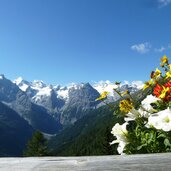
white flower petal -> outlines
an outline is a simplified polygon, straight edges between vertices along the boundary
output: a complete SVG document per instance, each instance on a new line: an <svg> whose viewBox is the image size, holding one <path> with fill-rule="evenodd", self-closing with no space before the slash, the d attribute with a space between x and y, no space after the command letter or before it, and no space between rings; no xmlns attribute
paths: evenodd
<svg viewBox="0 0 171 171"><path fill-rule="evenodd" d="M148 119L147 127L148 125L151 126L152 126L157 129L161 129L166 132L171 131L171 110L168 108L155 114L152 114Z"/></svg>
<svg viewBox="0 0 171 171"><path fill-rule="evenodd" d="M124 149L127 143L126 143L122 141L121 140L118 146L117 150L119 154L123 154Z"/></svg>
<svg viewBox="0 0 171 171"><path fill-rule="evenodd" d="M160 101L160 99L152 95L148 95L141 103L142 107L146 110L148 111L153 110L153 106L152 108L151 103L156 103L154 102Z"/></svg>
<svg viewBox="0 0 171 171"><path fill-rule="evenodd" d="M111 133L117 138L117 139L110 143L112 144L119 143L118 146L118 148L117 149L119 154L123 153L124 148L127 143L129 143L127 139L127 136L128 132L126 128L126 127L128 124L126 121L125 123L121 125L118 123L116 123L112 129Z"/></svg>
<svg viewBox="0 0 171 171"><path fill-rule="evenodd" d="M111 142L110 145L111 145L121 142L119 140L115 140Z"/></svg>
<svg viewBox="0 0 171 171"><path fill-rule="evenodd" d="M140 114L138 110L134 109L133 109L128 113L125 115L128 116L123 119L126 121L126 122L134 120L140 116Z"/></svg>

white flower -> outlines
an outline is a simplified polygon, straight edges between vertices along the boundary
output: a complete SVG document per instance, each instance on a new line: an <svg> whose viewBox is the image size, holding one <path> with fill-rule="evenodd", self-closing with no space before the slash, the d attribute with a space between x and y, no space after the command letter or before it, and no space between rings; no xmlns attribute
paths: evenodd
<svg viewBox="0 0 171 171"><path fill-rule="evenodd" d="M148 118L151 114L151 113L145 110L143 109L145 108L140 107L138 110L139 114L140 112L141 117L143 117Z"/></svg>
<svg viewBox="0 0 171 171"><path fill-rule="evenodd" d="M126 137L126 136L128 133L127 128L126 130L126 126L129 124L126 122L122 125L121 125L118 123L116 123L112 129L111 133L115 136L117 137L117 139L124 141Z"/></svg>
<svg viewBox="0 0 171 171"><path fill-rule="evenodd" d="M125 145L128 144L127 136L128 132L126 128L126 126L129 124L126 122L122 125L121 125L118 123L116 123L114 127L113 127L111 132L117 139L110 143L112 144L119 143L118 146L118 148L117 149L119 154L122 154L124 149Z"/></svg>
<svg viewBox="0 0 171 171"><path fill-rule="evenodd" d="M123 153L125 146L129 143L123 142L125 141L120 141L118 145L118 148L117 149L118 153L122 155L126 153Z"/></svg>
<svg viewBox="0 0 171 171"><path fill-rule="evenodd" d="M151 110L153 112L154 109L153 108L151 105L151 103L154 103L160 100L160 99L152 95L149 95L141 102L142 108L146 109L145 110L150 112Z"/></svg>
<svg viewBox="0 0 171 171"><path fill-rule="evenodd" d="M160 129L166 132L171 131L171 110L168 108L155 114L152 114L148 119L147 127L153 126L154 128L159 129Z"/></svg>
<svg viewBox="0 0 171 171"><path fill-rule="evenodd" d="M152 113L156 112L156 111L151 105L151 103L156 103L154 102L160 101L160 99L152 95L148 95L141 103L141 105L138 111L139 111L139 112L142 118L143 117L148 118L151 114Z"/></svg>
<svg viewBox="0 0 171 171"><path fill-rule="evenodd" d="M129 143L127 142L116 140L115 140L111 142L110 145L118 143L118 145L117 149L118 153L122 155L126 153L123 153L125 146Z"/></svg>
<svg viewBox="0 0 171 171"><path fill-rule="evenodd" d="M128 116L123 119L126 121L126 122L134 120L139 117L140 117L141 113L140 115L139 111L133 108L130 112L125 115Z"/></svg>

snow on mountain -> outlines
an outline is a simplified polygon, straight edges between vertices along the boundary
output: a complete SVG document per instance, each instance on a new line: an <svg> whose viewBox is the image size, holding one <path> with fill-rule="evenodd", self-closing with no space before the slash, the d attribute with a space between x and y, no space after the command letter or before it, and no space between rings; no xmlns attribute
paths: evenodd
<svg viewBox="0 0 171 171"><path fill-rule="evenodd" d="M27 94L29 94L33 100L34 101L41 101L41 98L45 98L46 97L51 96L52 91L53 89L56 93L57 98L62 99L66 102L69 98L69 92L74 90L81 89L84 85L84 83L79 83L81 84L76 83L72 83L67 85L68 86L62 86L58 85L54 86L50 85L46 85L42 80L34 80L33 82L29 82L24 80L20 77L15 80L14 81L15 84L18 85L21 90L27 92ZM109 94L108 96L112 98L109 100L116 100L120 97L117 94L113 89L118 87L116 84L108 80L105 81L101 81L93 83L92 82L92 87L100 93L100 94L105 91L109 92ZM119 86L120 91L124 91L125 89L129 89L132 93L140 89L142 89L143 86L143 82L141 81L136 81L128 82L130 81L125 81ZM4 77L2 76L1 76L2 78Z"/></svg>
<svg viewBox="0 0 171 171"><path fill-rule="evenodd" d="M122 85L126 85L126 84L130 86L131 87L133 87L139 89L139 90L143 88L144 83L141 81L132 81L131 83L128 81L124 81Z"/></svg>
<svg viewBox="0 0 171 171"><path fill-rule="evenodd" d="M31 83L31 87L34 89L40 90L41 89L47 86L42 80L35 80Z"/></svg>
<svg viewBox="0 0 171 171"><path fill-rule="evenodd" d="M85 115L87 110L91 109L95 109L99 103L100 102L94 100L99 97L100 94L99 94L97 90L96 90L88 83L83 83L79 84L72 84L68 89L68 98L63 107L62 106L62 110L60 120L63 125L72 124Z"/></svg>
<svg viewBox="0 0 171 171"><path fill-rule="evenodd" d="M23 79L22 77L18 77L17 79L12 82L15 83L21 90L25 92L30 85L30 83L24 80Z"/></svg>
<svg viewBox="0 0 171 171"><path fill-rule="evenodd" d="M26 92L22 91L19 87L20 85L23 89L23 85L26 84L30 85L29 84L26 80L25 82L22 78L16 79L14 84L14 82L12 82L4 77L3 79L0 79L0 102L2 102L15 111L24 119L34 128L40 130L44 132L50 133L54 133L55 132L61 128L61 124L50 115L49 114L45 109L34 103L26 93L28 89L30 86L26 89ZM16 85L18 84L19 86Z"/></svg>
<svg viewBox="0 0 171 171"><path fill-rule="evenodd" d="M69 97L69 91L75 90L83 88L84 84L84 83L79 84L75 83L71 83L71 84L66 85L68 86L62 87L58 87L58 89L56 89L57 97L60 98L61 98L67 101Z"/></svg>
<svg viewBox="0 0 171 171"><path fill-rule="evenodd" d="M40 101L42 97L46 97L44 98L51 96L52 89L51 88L47 86L48 87L44 87L40 89L36 89L37 91L36 95L31 98L36 102L36 101ZM32 88L34 89L33 86Z"/></svg>
<svg viewBox="0 0 171 171"><path fill-rule="evenodd" d="M95 82L93 85L93 88L97 90L100 94L105 91L109 92L108 97L106 100L106 102L110 102L118 100L121 97L112 89L117 89L121 92L126 91L124 90L129 90L131 94L132 93L133 93L137 91L138 90L142 89L143 85L143 82L141 81L132 81L134 82L125 81L119 85L119 86L114 83L113 83L108 80L104 81ZM104 104L99 104L99 106L103 105Z"/></svg>
<svg viewBox="0 0 171 171"><path fill-rule="evenodd" d="M56 91L57 92L57 96L58 98L67 99L69 98L69 91L68 87L59 87L61 88Z"/></svg>
<svg viewBox="0 0 171 171"><path fill-rule="evenodd" d="M130 84L133 86L137 88L138 89L142 89L144 85L145 84L141 81L134 81Z"/></svg>
<svg viewBox="0 0 171 171"><path fill-rule="evenodd" d="M105 91L109 92L109 96L114 96L114 92L113 89L118 87L113 83L112 83L108 80L105 81L101 81L97 82L93 85L93 89L94 87L100 94Z"/></svg>
<svg viewBox="0 0 171 171"><path fill-rule="evenodd" d="M0 79L3 80L5 78L3 74L0 74Z"/></svg>
<svg viewBox="0 0 171 171"><path fill-rule="evenodd" d="M93 85L93 87L100 93L104 92L105 91L109 92L109 96L115 96L114 90L112 90L118 88L122 90L123 89L127 87L129 87L137 89L137 90L142 89L143 85L143 82L141 81L136 81L128 82L130 81L125 81L118 86L114 83L113 83L108 80L104 81L95 82Z"/></svg>
<svg viewBox="0 0 171 171"><path fill-rule="evenodd" d="M36 95L39 96L39 97L44 95L49 96L51 92L53 87L50 85L47 86L42 80L34 80L33 82L29 82L25 80L21 77L18 78L12 82L15 83L22 91L26 92L31 90L30 89L34 91L35 93L36 91Z"/></svg>
<svg viewBox="0 0 171 171"><path fill-rule="evenodd" d="M91 85L88 83L72 83L65 86L56 85L56 86L51 85L47 85L41 80L36 80L32 82L25 81L20 77L13 82L30 97L31 101L36 104L46 109L50 115L51 115L62 124L72 123L81 118L86 110L102 106L105 103L96 102L95 99L104 91L110 92L109 93L108 97L105 102L112 102L117 100L121 97L112 89L118 88L119 91L123 91L128 90L133 93L142 88L144 82L140 81L135 81L131 82L125 81L118 86L110 81L109 80L96 82Z"/></svg>

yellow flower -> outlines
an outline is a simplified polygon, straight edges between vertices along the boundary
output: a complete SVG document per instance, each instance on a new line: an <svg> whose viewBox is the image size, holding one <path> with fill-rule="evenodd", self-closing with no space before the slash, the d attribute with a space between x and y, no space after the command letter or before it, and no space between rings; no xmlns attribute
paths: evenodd
<svg viewBox="0 0 171 171"><path fill-rule="evenodd" d="M157 67L156 70L154 74L154 78L160 77L161 76L161 72Z"/></svg>
<svg viewBox="0 0 171 171"><path fill-rule="evenodd" d="M144 90L152 86L153 85L153 81L152 80L148 80L150 81L144 83L143 90Z"/></svg>
<svg viewBox="0 0 171 171"><path fill-rule="evenodd" d="M171 64L168 65L168 66L171 72Z"/></svg>
<svg viewBox="0 0 171 171"><path fill-rule="evenodd" d="M169 87L166 87L162 86L163 88L159 97L159 98L164 99L166 95L167 91L168 93Z"/></svg>
<svg viewBox="0 0 171 171"><path fill-rule="evenodd" d="M120 106L120 110L126 113L130 112L134 107L130 99L126 99L121 101L120 100L119 108Z"/></svg>
<svg viewBox="0 0 171 171"><path fill-rule="evenodd" d="M169 70L170 71L166 70L168 71L165 73L165 79L171 78L171 64L168 64Z"/></svg>
<svg viewBox="0 0 171 171"><path fill-rule="evenodd" d="M108 94L110 93L106 91L104 91L100 96L100 97L95 100L97 101L106 99Z"/></svg>
<svg viewBox="0 0 171 171"><path fill-rule="evenodd" d="M164 64L168 64L169 58L165 55L161 58L161 62Z"/></svg>
<svg viewBox="0 0 171 171"><path fill-rule="evenodd" d="M166 72L166 79L171 78L171 71L167 71L169 72Z"/></svg>

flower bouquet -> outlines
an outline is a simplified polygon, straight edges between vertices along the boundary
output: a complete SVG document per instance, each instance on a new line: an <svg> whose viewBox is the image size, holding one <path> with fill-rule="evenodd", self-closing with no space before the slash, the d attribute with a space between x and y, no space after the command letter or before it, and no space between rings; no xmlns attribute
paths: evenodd
<svg viewBox="0 0 171 171"><path fill-rule="evenodd" d="M112 129L111 133L114 135L115 139L111 144L118 144L117 150L119 154L157 153L164 152L171 152L171 64L169 64L169 59L165 56L161 57L161 62L160 66L162 70L157 69L151 72L151 77L149 81L144 83L144 86L141 93L151 92L137 105L137 99L132 97L132 95L127 89L125 92L121 92L116 88L113 90L120 95L121 99L119 105L120 111L114 114L119 115L123 118L123 123L116 123ZM103 92L100 97L95 100L103 100L103 101L107 98L108 92ZM120 83L116 83L117 86L120 86ZM107 105L111 107L111 103Z"/></svg>

